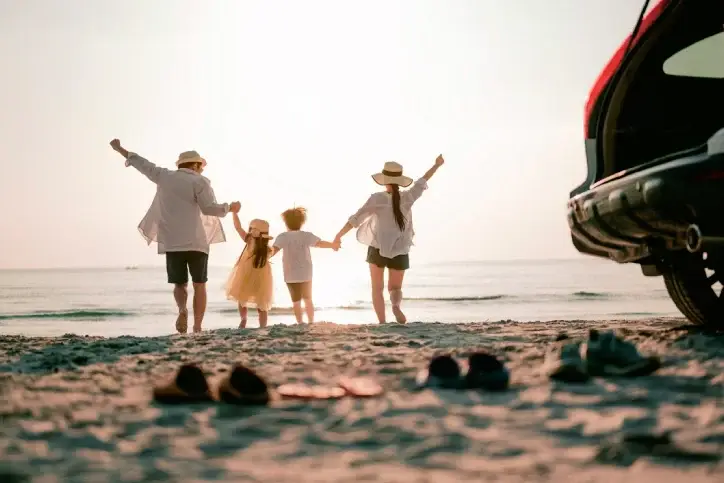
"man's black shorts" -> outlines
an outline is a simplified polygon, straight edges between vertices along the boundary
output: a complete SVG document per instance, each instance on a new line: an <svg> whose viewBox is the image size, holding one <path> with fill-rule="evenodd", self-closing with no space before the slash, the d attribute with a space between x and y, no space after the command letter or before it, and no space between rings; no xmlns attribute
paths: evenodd
<svg viewBox="0 0 724 483"><path fill-rule="evenodd" d="M198 251L182 251L178 252L166 252L166 266L168 283L177 284L188 284L189 272L193 283L206 283L208 275L208 254Z"/></svg>
<svg viewBox="0 0 724 483"><path fill-rule="evenodd" d="M406 270L410 268L409 254L398 255L393 258L384 257L380 255L379 249L370 246L368 249L367 257L366 261L379 267L402 271Z"/></svg>

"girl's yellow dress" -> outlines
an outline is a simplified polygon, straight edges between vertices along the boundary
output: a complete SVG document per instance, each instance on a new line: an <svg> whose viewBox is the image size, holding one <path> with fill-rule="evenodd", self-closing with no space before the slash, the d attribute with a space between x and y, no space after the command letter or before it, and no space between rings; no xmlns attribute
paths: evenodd
<svg viewBox="0 0 724 483"><path fill-rule="evenodd" d="M245 248L231 271L225 287L227 299L236 301L242 306L255 306L257 310L268 311L272 308L273 300L273 281L270 261L269 257L266 264L261 268L254 268L254 246L255 240L252 238Z"/></svg>

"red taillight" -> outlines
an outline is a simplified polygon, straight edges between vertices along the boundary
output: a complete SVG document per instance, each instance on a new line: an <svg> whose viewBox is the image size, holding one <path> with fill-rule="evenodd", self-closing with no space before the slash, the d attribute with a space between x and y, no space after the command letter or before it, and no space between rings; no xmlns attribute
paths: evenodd
<svg viewBox="0 0 724 483"><path fill-rule="evenodd" d="M594 138L595 134L589 132L589 127L592 121L590 118L594 111L594 107L603 93L606 86L622 62L630 37L629 35L619 47L601 73L590 91L588 99L585 106L584 131L585 138ZM646 14L632 45L633 46L658 18L665 8L673 0L661 0L658 4Z"/></svg>
<svg viewBox="0 0 724 483"><path fill-rule="evenodd" d="M711 171L711 172L700 175L695 178L695 181L706 181L719 180L724 179L724 171Z"/></svg>

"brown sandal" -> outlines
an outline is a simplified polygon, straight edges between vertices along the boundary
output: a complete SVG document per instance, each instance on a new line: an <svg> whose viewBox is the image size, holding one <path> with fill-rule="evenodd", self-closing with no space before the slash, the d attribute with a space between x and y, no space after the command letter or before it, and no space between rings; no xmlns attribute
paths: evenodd
<svg viewBox="0 0 724 483"><path fill-rule="evenodd" d="M218 387L218 392L219 400L231 404L250 406L253 405L267 405L271 399L271 397L268 386L265 380L252 370L240 364L236 364L233 368L229 375L222 379Z"/></svg>
<svg viewBox="0 0 724 483"><path fill-rule="evenodd" d="M212 398L206 378L203 372L198 366L191 364L185 364L179 368L173 380L165 384L154 387L153 392L153 399L158 402L168 404L179 404L201 402L211 402Z"/></svg>

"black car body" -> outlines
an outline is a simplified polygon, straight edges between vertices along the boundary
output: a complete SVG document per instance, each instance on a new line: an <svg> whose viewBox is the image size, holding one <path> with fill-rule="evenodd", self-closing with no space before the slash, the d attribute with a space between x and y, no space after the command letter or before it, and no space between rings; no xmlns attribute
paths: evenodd
<svg viewBox="0 0 724 483"><path fill-rule="evenodd" d="M670 295L681 311L695 323L724 326L724 301L716 284L724 273L724 7L723 0L661 0L640 21L606 66L591 91L585 112L585 145L588 169L587 179L570 193L567 214L574 246L582 253L610 259L620 263L638 263L648 276L663 275Z"/></svg>

